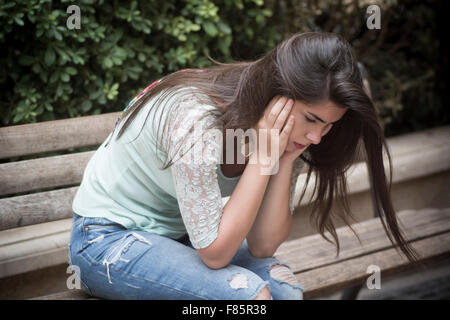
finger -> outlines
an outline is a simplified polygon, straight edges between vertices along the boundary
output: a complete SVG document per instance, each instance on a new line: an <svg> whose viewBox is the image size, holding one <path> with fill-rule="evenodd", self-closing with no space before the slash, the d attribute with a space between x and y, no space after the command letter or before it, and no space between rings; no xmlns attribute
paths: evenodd
<svg viewBox="0 0 450 320"><path fill-rule="evenodd" d="M264 112L264 119L267 121L269 114L272 110L274 106L274 105L283 97L278 95L274 97L273 97L266 108Z"/></svg>
<svg viewBox="0 0 450 320"><path fill-rule="evenodd" d="M281 97L277 99L271 109L267 108L268 113L266 117L266 121L268 128L272 128L279 114L283 108L287 101L287 98L283 97Z"/></svg>
<svg viewBox="0 0 450 320"><path fill-rule="evenodd" d="M288 139L291 133L295 123L294 116L291 115L286 122L286 123L280 134L280 139L283 141Z"/></svg>
<svg viewBox="0 0 450 320"><path fill-rule="evenodd" d="M265 111L267 112L265 113L268 113L267 110L271 110L271 109L274 105L282 96L278 95L277 95L273 97L270 101Z"/></svg>
<svg viewBox="0 0 450 320"><path fill-rule="evenodd" d="M289 99L285 105L284 104L283 108L279 114L273 126L273 128L277 129L281 129L285 124L292 109L294 103L293 100Z"/></svg>
<svg viewBox="0 0 450 320"><path fill-rule="evenodd" d="M285 122L280 130L281 133L284 129L287 123L290 118L290 116L294 117L294 125L295 123L295 118L292 114L291 112L290 112ZM292 109L291 110L292 112Z"/></svg>

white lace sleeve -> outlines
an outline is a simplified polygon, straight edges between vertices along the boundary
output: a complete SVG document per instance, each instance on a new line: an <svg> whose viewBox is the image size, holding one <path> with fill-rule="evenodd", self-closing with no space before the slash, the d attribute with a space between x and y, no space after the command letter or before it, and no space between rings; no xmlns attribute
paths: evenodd
<svg viewBox="0 0 450 320"><path fill-rule="evenodd" d="M175 161L171 167L174 184L181 215L193 247L197 249L207 247L217 238L219 225L223 210L222 199L217 177L216 168L222 152L222 135L218 136L219 128L211 130L206 130L215 118L211 115L201 118L207 106L197 105L192 101L184 101L178 110L177 114L172 117L169 134L170 138L169 154ZM195 124L194 131L188 132L189 128Z"/></svg>
<svg viewBox="0 0 450 320"><path fill-rule="evenodd" d="M297 158L294 163L293 172L292 170L290 185L290 195L289 206L291 215L293 215L294 209L297 204L294 204L295 191L298 178L303 167L304 167L304 163L302 159L301 158Z"/></svg>

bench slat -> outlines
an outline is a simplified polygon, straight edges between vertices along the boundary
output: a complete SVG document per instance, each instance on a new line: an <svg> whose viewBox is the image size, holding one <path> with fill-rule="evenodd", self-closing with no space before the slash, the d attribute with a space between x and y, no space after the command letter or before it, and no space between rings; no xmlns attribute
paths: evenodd
<svg viewBox="0 0 450 320"><path fill-rule="evenodd" d="M63 189L37 193L33 194L8 198L0 199L0 230L4 230L29 225L41 223L73 217L72 206L72 202L79 187L72 187Z"/></svg>
<svg viewBox="0 0 450 320"><path fill-rule="evenodd" d="M34 154L68 149L72 148L99 145L106 139L113 128L116 120L120 113L116 112L99 115L89 116L29 124L6 127L0 128L0 159Z"/></svg>
<svg viewBox="0 0 450 320"><path fill-rule="evenodd" d="M56 221L13 229L0 232L0 278L7 277L44 268L68 263L68 245L70 238L72 223L72 219L64 219Z"/></svg>
<svg viewBox="0 0 450 320"><path fill-rule="evenodd" d="M383 287L383 278L394 273L406 270L411 266L408 260L404 256L400 256L396 250L392 248L345 261L299 273L295 275L305 289L304 294L304 299L310 299L322 295L330 294L347 287L364 283L371 273L367 273L367 268L371 265L375 265L379 267L381 271L381 287ZM412 244L422 256L421 261L425 263L435 260L450 257L450 232L412 242Z"/></svg>
<svg viewBox="0 0 450 320"><path fill-rule="evenodd" d="M94 298L90 296L83 291L78 289L73 289L75 290L70 290L49 295L33 298L28 300L99 300L96 298Z"/></svg>
<svg viewBox="0 0 450 320"><path fill-rule="evenodd" d="M13 194L32 191L39 189L68 186L79 185L81 181L85 167L95 151L91 151L51 157L0 164L0 179L2 183L0 185L0 195Z"/></svg>
<svg viewBox="0 0 450 320"><path fill-rule="evenodd" d="M359 236L363 245L361 246L357 239L347 226L336 229L341 245L341 251L337 258L335 245L328 242L318 234L305 237L283 243L277 251L275 255L278 259L289 264L291 268L297 272L301 272L346 260L360 255L387 249L394 247L387 237L379 219L376 218L353 225L354 229ZM407 239L412 240L417 240L431 236L435 234L450 231L450 208L445 209L430 209L415 211L410 210L399 212L398 216ZM330 239L331 237L327 232L326 234Z"/></svg>
<svg viewBox="0 0 450 320"><path fill-rule="evenodd" d="M57 233L63 233L65 232L70 233L72 228L72 222L73 218L71 218L54 221L48 223L32 225L23 227L0 231L0 252L3 247L9 246L9 245L21 242L28 242L31 240L50 236L50 237Z"/></svg>

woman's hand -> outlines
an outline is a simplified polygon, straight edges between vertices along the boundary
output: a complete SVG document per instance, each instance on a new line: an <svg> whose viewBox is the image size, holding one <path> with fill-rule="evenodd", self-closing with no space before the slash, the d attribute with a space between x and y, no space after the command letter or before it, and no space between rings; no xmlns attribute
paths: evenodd
<svg viewBox="0 0 450 320"><path fill-rule="evenodd" d="M287 164L291 164L301 155L304 150L302 149L296 149L292 151L286 151L280 159L280 164L286 163Z"/></svg>
<svg viewBox="0 0 450 320"><path fill-rule="evenodd" d="M303 153L304 149L300 149L296 148L292 151L288 151L286 150L280 158L280 165L287 164L291 164ZM295 125L295 121L294 120L294 124L293 127Z"/></svg>
<svg viewBox="0 0 450 320"><path fill-rule="evenodd" d="M272 168L276 165L284 153L294 124L294 117L289 115L294 104L294 101L285 97L279 96L275 96L268 105L263 115L254 128L257 135L257 141L255 150L252 154L253 160L265 166Z"/></svg>

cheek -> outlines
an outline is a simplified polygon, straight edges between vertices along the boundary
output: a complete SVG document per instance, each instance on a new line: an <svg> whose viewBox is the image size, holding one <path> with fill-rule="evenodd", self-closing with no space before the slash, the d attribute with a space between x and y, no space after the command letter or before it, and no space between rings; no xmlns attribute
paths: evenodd
<svg viewBox="0 0 450 320"><path fill-rule="evenodd" d="M292 141L297 140L297 141L302 139L301 138L303 134L303 126L297 125L293 127L293 129L290 136L290 140Z"/></svg>

